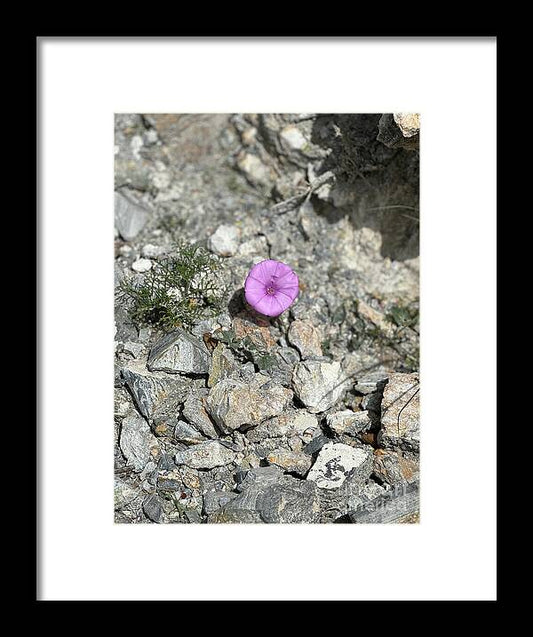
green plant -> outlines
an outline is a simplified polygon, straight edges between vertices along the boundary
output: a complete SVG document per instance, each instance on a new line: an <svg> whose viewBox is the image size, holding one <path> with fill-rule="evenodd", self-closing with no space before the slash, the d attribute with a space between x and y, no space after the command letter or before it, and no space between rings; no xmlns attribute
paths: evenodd
<svg viewBox="0 0 533 637"><path fill-rule="evenodd" d="M199 246L178 240L173 251L169 256L154 263L152 269L145 274L140 282L123 280L120 285L121 292L132 300L131 317L138 325L150 325L162 328L189 327L196 321L219 313L223 309L227 288L221 286L218 272L221 266L220 259Z"/></svg>
<svg viewBox="0 0 533 637"><path fill-rule="evenodd" d="M410 328L418 334L419 312L419 305L418 301L414 301L408 304L397 303L390 308L386 316L387 321L401 328Z"/></svg>

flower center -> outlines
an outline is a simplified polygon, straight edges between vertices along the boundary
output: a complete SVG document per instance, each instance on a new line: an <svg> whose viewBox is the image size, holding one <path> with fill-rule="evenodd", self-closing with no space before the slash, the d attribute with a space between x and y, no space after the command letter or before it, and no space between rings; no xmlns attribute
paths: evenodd
<svg viewBox="0 0 533 637"><path fill-rule="evenodd" d="M275 294L275 290L272 286L268 286L266 290L266 293L270 295L274 295Z"/></svg>

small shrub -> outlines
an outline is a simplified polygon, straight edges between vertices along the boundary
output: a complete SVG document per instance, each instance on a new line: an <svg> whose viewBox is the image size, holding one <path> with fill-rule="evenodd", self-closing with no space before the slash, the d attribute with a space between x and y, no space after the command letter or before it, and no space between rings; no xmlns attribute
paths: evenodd
<svg viewBox="0 0 533 637"><path fill-rule="evenodd" d="M179 241L171 255L154 263L152 269L145 274L141 282L131 281L123 281L120 286L123 294L132 299L132 318L138 325L150 325L161 328L170 329L177 327L189 328L195 321L215 315L223 310L227 289L221 285L218 273L221 267L220 259L197 245Z"/></svg>

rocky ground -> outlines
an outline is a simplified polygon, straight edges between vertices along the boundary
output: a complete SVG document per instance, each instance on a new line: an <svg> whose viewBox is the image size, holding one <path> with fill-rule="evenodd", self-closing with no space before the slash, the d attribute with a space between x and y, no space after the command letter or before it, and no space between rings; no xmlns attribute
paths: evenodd
<svg viewBox="0 0 533 637"><path fill-rule="evenodd" d="M418 274L418 116L408 115L150 115L122 114L115 117L115 521L121 523L240 523L417 522L418 516L419 445ZM150 313L138 314L135 299L124 290L145 286L157 269L177 256L186 244L196 244L212 255L217 268L212 280L219 303L204 315L194 299L184 299L192 317L162 325ZM284 261L299 275L300 293L293 305L277 319L259 316L244 302L243 284L251 265L268 258Z"/></svg>

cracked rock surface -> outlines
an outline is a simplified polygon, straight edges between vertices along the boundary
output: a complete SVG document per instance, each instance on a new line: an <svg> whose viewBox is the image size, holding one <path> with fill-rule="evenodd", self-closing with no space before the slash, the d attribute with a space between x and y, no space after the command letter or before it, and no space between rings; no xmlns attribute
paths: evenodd
<svg viewBox="0 0 533 637"><path fill-rule="evenodd" d="M173 524L307 524L417 521L420 444L418 334L419 261L418 182L420 120L415 113L377 114L116 114L115 119L115 295L114 515L117 523ZM165 328L135 317L132 299L121 292L124 283L140 285L176 252L178 241L195 244L219 261L214 286L225 294L218 312ZM278 318L260 316L246 304L242 286L251 267L266 258L284 261L298 274L300 289L296 301ZM193 310L202 298L184 298ZM170 288L164 292L172 297L178 290Z"/></svg>

